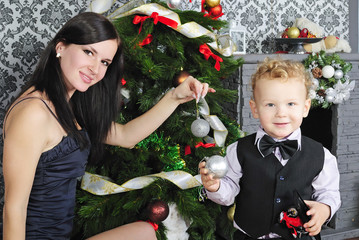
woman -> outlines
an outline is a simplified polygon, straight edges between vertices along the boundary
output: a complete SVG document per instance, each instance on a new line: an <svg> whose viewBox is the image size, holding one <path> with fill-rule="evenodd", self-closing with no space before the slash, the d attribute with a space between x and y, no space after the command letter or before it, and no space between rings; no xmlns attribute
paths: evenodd
<svg viewBox="0 0 359 240"><path fill-rule="evenodd" d="M124 125L114 122L119 109L120 87L123 70L123 59L120 39L112 23L99 14L86 12L78 15L67 22L45 49L31 80L10 107L4 121L4 132L3 171L5 183L5 200L3 221L4 239L70 239L75 202L76 179L83 175L88 158L95 159L99 156L103 144L107 144L130 148L149 135L167 119L179 104L201 97L214 90L190 76L181 85L165 94L161 100L148 112ZM157 239L151 224L145 222L135 222L95 236L90 239Z"/></svg>

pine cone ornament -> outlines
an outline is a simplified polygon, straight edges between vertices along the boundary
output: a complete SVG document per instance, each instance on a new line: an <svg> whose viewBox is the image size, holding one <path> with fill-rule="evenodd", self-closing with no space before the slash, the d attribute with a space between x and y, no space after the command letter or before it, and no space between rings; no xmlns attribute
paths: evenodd
<svg viewBox="0 0 359 240"><path fill-rule="evenodd" d="M318 78L317 79L322 77L322 69L318 68L320 67L314 67L316 68L312 69L312 73L314 78Z"/></svg>
<svg viewBox="0 0 359 240"><path fill-rule="evenodd" d="M325 90L326 89L321 89L317 91L317 94L320 96L324 97L326 95Z"/></svg>

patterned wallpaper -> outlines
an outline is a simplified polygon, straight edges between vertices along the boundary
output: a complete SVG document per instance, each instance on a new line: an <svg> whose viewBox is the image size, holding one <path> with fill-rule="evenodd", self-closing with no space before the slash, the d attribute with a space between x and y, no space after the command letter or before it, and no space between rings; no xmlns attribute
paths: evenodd
<svg viewBox="0 0 359 240"><path fill-rule="evenodd" d="M66 21L76 14L85 10L91 0L0 0L0 132L2 132L2 126L6 106L27 80L34 69L40 53L47 43L62 25ZM246 33L246 53L272 53L277 49L273 39L278 33L294 22L296 18L305 17L319 24L324 28L326 35L333 34L348 40L349 11L348 0L339 1L334 0L221 0L224 14L221 19L233 22L234 28L244 29ZM201 0L183 0L180 9L200 11ZM0 206L3 198L2 182L0 179ZM116 5L120 6L129 0L118 0ZM2 157L2 136L0 136L0 157ZM0 162L0 173L3 166Z"/></svg>
<svg viewBox="0 0 359 240"><path fill-rule="evenodd" d="M221 19L233 22L234 28L244 29L246 33L246 53L272 53L281 48L275 45L274 39L278 33L283 31L286 27L291 26L295 22L296 18L304 17L318 24L323 28L325 35L334 35L349 40L349 0L339 1L335 0L244 0L221 0L224 15ZM191 2L185 0L180 9L200 10L200 5L201 1L197 0Z"/></svg>

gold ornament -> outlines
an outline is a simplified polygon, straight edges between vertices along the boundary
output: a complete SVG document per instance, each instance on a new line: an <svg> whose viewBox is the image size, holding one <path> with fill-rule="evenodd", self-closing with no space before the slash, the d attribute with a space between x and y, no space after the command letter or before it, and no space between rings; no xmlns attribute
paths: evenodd
<svg viewBox="0 0 359 240"><path fill-rule="evenodd" d="M233 222L234 218L235 209L236 205L234 203L233 206L228 209L227 214L228 219Z"/></svg>
<svg viewBox="0 0 359 240"><path fill-rule="evenodd" d="M205 2L207 6L212 8L213 7L218 6L220 4L220 0L206 0Z"/></svg>
<svg viewBox="0 0 359 240"><path fill-rule="evenodd" d="M335 47L337 44L338 40L335 36L331 35L329 36L327 36L324 41L326 49L330 49Z"/></svg>
<svg viewBox="0 0 359 240"><path fill-rule="evenodd" d="M185 71L181 71L179 74L174 77L173 82L173 84L176 88L179 85L189 77L190 75L189 73Z"/></svg>
<svg viewBox="0 0 359 240"><path fill-rule="evenodd" d="M296 27L290 27L289 29L288 27L287 33L289 38L298 38L298 37L300 34L300 30Z"/></svg>

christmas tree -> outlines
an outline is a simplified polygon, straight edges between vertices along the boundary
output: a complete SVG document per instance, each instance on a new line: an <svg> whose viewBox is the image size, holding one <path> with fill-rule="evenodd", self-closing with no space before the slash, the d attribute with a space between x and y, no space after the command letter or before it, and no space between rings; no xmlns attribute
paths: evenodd
<svg viewBox="0 0 359 240"><path fill-rule="evenodd" d="M95 166L89 166L86 171L108 177L115 183L120 185L132 179L161 172L183 171L194 176L198 174L198 164L201 159L215 155L224 155L225 147L239 138L241 133L235 120L228 118L223 112L223 103L237 101L237 91L223 88L223 81L233 75L242 63L244 59L230 56L224 56L212 48L210 44L214 41L212 37L205 35L194 38L190 38L175 29L168 20L154 21L154 17L141 14L133 14L113 20L124 45L125 65L125 74L123 83L124 95L123 107L118 118L118 123L125 123L149 110L161 97L165 92L179 84L183 78L182 74L190 74L202 82L208 83L216 92L207 95L205 99L210 109L210 115L217 115L228 131L228 135L222 147L213 142L213 128L206 138L194 136L191 125L197 119L200 105L193 101L180 105L174 113L164 123L159 129L132 149L108 146L104 158ZM142 220L148 220L148 205L159 199L166 204L175 204L180 214L190 224L188 229L189 239L215 239L215 234L218 217L227 215L224 208L210 201L200 201L200 194L201 186L186 189L182 189L172 182L163 178L156 178L153 182L140 189L126 192L101 196L79 189L77 198L78 202L75 231L77 239L88 237L100 232L131 222ZM182 25L191 22L195 22L211 32L226 27L228 22L205 16L203 12L170 10L178 14ZM159 227L157 234L158 239L167 239L164 224L158 221ZM220 221L230 232L232 223L226 216L225 221ZM166 4L156 1L151 2L167 8Z"/></svg>

